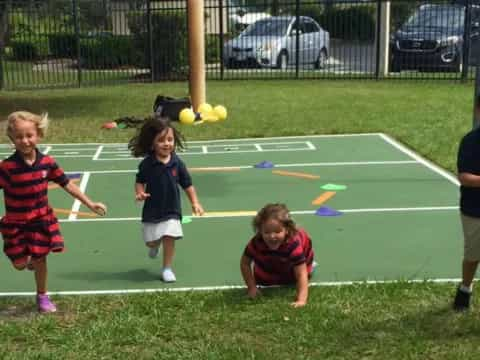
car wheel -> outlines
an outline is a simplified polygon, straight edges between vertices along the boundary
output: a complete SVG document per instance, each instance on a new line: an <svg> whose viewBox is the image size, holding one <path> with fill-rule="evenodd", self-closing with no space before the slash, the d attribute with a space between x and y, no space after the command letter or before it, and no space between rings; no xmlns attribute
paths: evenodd
<svg viewBox="0 0 480 360"><path fill-rule="evenodd" d="M314 68L317 69L324 69L326 65L326 60L327 62L328 56L326 50L327 49L322 49L319 53L319 54L315 63L314 64Z"/></svg>
<svg viewBox="0 0 480 360"><path fill-rule="evenodd" d="M277 68L284 71L287 69L288 63L288 53L287 55L286 51L282 51L278 57L277 60Z"/></svg>
<svg viewBox="0 0 480 360"><path fill-rule="evenodd" d="M391 60L390 67L390 72L397 73L401 71L401 66L394 58Z"/></svg>
<svg viewBox="0 0 480 360"><path fill-rule="evenodd" d="M461 54L457 54L455 62L453 69L454 72L461 73L463 70L463 57Z"/></svg>
<svg viewBox="0 0 480 360"><path fill-rule="evenodd" d="M224 67L227 69L235 69L237 68L237 64L231 59L230 59L224 63Z"/></svg>

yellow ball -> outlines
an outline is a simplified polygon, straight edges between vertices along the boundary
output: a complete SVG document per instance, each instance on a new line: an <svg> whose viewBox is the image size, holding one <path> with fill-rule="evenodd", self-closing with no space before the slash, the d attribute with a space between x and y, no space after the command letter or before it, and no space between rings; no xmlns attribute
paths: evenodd
<svg viewBox="0 0 480 360"><path fill-rule="evenodd" d="M207 103L203 103L199 105L197 111L199 113L208 113L212 111L213 110L211 105Z"/></svg>
<svg viewBox="0 0 480 360"><path fill-rule="evenodd" d="M220 105L218 105L214 107L213 111L217 116L219 120L225 120L227 117L227 110L224 106Z"/></svg>
<svg viewBox="0 0 480 360"><path fill-rule="evenodd" d="M186 109L181 110L179 114L179 119L182 124L193 124L195 120L195 114L192 109L188 108L184 108Z"/></svg>
<svg viewBox="0 0 480 360"><path fill-rule="evenodd" d="M211 111L213 112L206 113L202 113L201 115L201 119L206 122L215 122L219 120L219 119L218 115L215 112Z"/></svg>

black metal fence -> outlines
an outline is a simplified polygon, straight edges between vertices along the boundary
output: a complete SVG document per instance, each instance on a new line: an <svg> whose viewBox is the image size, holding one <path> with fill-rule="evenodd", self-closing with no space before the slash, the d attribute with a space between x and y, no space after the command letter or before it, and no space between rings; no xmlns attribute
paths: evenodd
<svg viewBox="0 0 480 360"><path fill-rule="evenodd" d="M480 37L480 7L477 0L432 0L428 2L406 0L238 0L205 0L205 42L208 79L293 79L298 78L321 79L353 78L372 79L386 78L405 79L443 79L464 80L473 78L474 69L471 63L471 40ZM131 82L148 82L168 80L184 80L188 78L187 15L187 0L0 0L0 89L63 87Z"/></svg>

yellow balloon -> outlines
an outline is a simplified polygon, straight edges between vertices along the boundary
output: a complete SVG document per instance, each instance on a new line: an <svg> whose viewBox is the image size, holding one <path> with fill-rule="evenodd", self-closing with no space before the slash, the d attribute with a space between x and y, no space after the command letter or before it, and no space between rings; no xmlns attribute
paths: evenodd
<svg viewBox="0 0 480 360"><path fill-rule="evenodd" d="M215 122L219 120L219 118L216 113L215 113L212 111L207 113L202 113L201 116L201 120L205 121L206 122Z"/></svg>
<svg viewBox="0 0 480 360"><path fill-rule="evenodd" d="M227 110L224 106L220 105L218 105L213 108L213 111L217 116L219 120L225 120L227 117Z"/></svg>
<svg viewBox="0 0 480 360"><path fill-rule="evenodd" d="M211 105L207 103L203 103L199 105L197 111L199 113L208 113L212 111L213 109Z"/></svg>
<svg viewBox="0 0 480 360"><path fill-rule="evenodd" d="M184 108L186 109L181 110L179 114L179 119L182 124L186 124L189 125L194 123L195 119L195 114L192 109L188 108Z"/></svg>

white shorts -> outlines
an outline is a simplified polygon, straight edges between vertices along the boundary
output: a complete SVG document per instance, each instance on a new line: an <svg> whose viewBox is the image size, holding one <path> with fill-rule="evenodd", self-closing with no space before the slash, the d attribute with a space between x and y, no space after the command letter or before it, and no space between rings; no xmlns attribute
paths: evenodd
<svg viewBox="0 0 480 360"><path fill-rule="evenodd" d="M181 224L180 220L174 219L170 219L165 221L157 223L146 222L142 223L143 227L143 238L145 243L160 240L165 236L169 236L175 239L179 239L183 237L183 233Z"/></svg>

